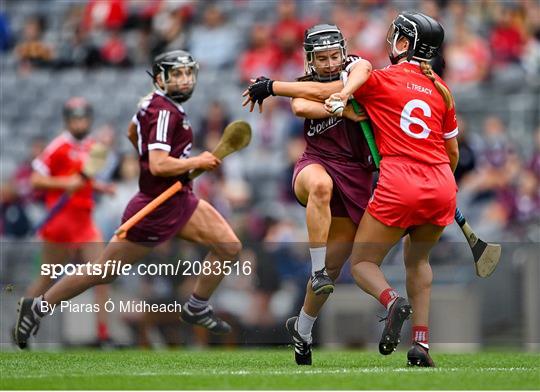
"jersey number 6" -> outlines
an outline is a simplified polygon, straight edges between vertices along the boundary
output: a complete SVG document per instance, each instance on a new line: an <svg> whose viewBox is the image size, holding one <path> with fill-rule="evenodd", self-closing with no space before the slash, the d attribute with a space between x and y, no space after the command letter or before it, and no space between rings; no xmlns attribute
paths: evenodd
<svg viewBox="0 0 540 392"><path fill-rule="evenodd" d="M431 131L431 130L425 122L419 118L411 116L414 109L421 109L425 117L431 117L431 109L427 103L419 99L413 99L406 104L403 109L401 113L400 126L403 131L408 135L413 138L418 139L424 139L428 137ZM422 127L422 131L417 133L413 132L410 127L413 123Z"/></svg>

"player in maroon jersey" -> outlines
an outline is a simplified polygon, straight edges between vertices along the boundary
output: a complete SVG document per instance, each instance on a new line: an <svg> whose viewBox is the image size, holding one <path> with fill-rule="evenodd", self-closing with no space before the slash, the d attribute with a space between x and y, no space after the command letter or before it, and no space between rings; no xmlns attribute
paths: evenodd
<svg viewBox="0 0 540 392"><path fill-rule="evenodd" d="M124 264L134 264L147 254L155 246L175 236L198 243L208 245L211 249L205 260L216 261L233 260L241 249L241 243L223 217L207 202L199 199L193 194L191 184L187 176L189 171L195 169L212 170L220 165L221 161L208 151L194 157L190 157L193 136L191 125L181 104L190 98L196 83L198 64L188 52L178 50L161 54L154 60L152 74L156 90L142 101L130 127L129 138L138 149L140 166L139 191L127 205L122 220L128 219L176 181L180 180L185 184L182 190L166 201L128 232L126 239L113 238L101 256L95 263L105 266L107 260L120 260ZM15 339L18 345L24 347L29 336L37 331L44 306L49 306L74 297L92 286L110 282L117 277L109 272L105 278L88 274L67 276L40 297L34 298L24 298L20 299ZM181 317L185 322L203 326L213 333L222 334L230 331L230 326L216 316L208 302L210 297L223 278L223 269L212 263L212 274L199 276L192 294L188 301L182 308Z"/></svg>
<svg viewBox="0 0 540 392"><path fill-rule="evenodd" d="M325 110L322 97L319 102L299 98L297 94L287 94L278 81L274 83L267 78L260 78L247 89L250 96L258 94L256 90L273 88L273 94L293 97L291 107L296 116L305 118L304 127L305 151L295 166L292 185L296 198L306 209L306 217L312 264L312 273L303 306L298 315L287 320L286 326L294 343L296 363L300 365L311 365L312 327L321 309L331 292L345 262L349 257L357 227L371 194L373 166L369 149L359 129L358 122L362 117L357 116L350 105L346 106L343 116L331 116ZM314 81L320 81L337 91L344 85L340 78L345 78L354 68L367 78L371 69L370 63L354 55L347 55L344 37L336 25L320 24L312 27L305 32L304 46L306 66L306 74L297 85L308 86Z"/></svg>

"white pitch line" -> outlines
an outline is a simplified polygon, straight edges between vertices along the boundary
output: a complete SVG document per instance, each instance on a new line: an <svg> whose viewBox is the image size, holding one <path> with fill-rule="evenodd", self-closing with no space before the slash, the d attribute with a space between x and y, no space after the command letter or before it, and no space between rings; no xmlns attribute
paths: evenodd
<svg viewBox="0 0 540 392"><path fill-rule="evenodd" d="M190 371L184 370L173 372L141 372L136 374L118 373L97 373L92 374L93 377L106 376L112 377L125 376L136 377L159 376L208 376L206 375L221 376L231 375L242 376L261 375L261 376L284 375L302 375L325 374L338 374L401 373L413 373L421 371L434 372L440 373L465 371L470 372L498 372L502 371L509 372L537 372L538 368L508 367L496 367L472 369L468 368L401 368L393 369L378 367L370 368L348 369L349 368L335 369L281 370L264 370L260 371L244 370L232 370L234 371L218 370ZM61 375L41 374L30 375L28 374L17 376L3 376L4 379L14 378L18 379L25 378L67 377L71 378L86 377L89 375L80 373L82 374Z"/></svg>

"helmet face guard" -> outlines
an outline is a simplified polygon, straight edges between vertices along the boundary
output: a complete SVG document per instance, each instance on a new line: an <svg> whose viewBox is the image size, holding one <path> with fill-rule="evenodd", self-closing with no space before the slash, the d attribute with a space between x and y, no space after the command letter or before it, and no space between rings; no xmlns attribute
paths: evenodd
<svg viewBox="0 0 540 392"><path fill-rule="evenodd" d="M401 59L406 57L407 61L414 59L420 61L429 61L438 55L442 43L444 39L444 29L437 21L430 17L420 13L402 12L393 21L388 31L386 39L388 46L388 53L391 63L395 64ZM409 48L400 52L397 48L397 43L403 36L409 43Z"/></svg>
<svg viewBox="0 0 540 392"><path fill-rule="evenodd" d="M151 77L152 76L155 87L176 102L181 103L187 101L191 96L194 90L196 84L199 66L198 64L188 52L179 50L177 51L167 52L156 57L153 64ZM167 85L171 84L171 71L179 69L189 69L189 75L191 78L191 87L187 90L173 90ZM157 83L157 76L160 75L163 85L163 87Z"/></svg>
<svg viewBox="0 0 540 392"><path fill-rule="evenodd" d="M337 26L324 24L314 26L306 31L304 39L305 65L305 70L306 74L312 75L315 80L322 82L334 81L339 79L341 71L343 70L346 59L346 48L345 41L341 32ZM327 57L323 60L327 64L317 64L318 60L316 58L319 52L327 52ZM336 61L331 58L331 53L338 49L340 58Z"/></svg>

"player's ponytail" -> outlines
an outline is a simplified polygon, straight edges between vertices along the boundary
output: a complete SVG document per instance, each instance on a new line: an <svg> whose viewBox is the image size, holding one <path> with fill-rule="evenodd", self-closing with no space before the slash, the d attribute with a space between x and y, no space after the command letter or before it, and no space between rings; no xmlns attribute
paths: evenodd
<svg viewBox="0 0 540 392"><path fill-rule="evenodd" d="M436 79L431 66L428 62L422 61L420 65L421 65L421 69L424 75L433 82L435 86L438 91L442 96L445 102L447 109L451 109L454 105L452 96L448 88L441 83Z"/></svg>

